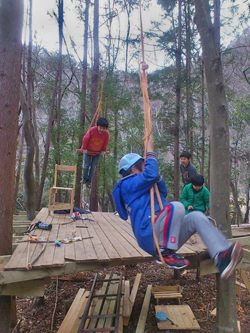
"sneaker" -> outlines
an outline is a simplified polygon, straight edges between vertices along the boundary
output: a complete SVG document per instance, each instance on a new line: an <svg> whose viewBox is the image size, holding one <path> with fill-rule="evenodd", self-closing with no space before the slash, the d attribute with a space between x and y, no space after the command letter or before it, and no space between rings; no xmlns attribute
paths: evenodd
<svg viewBox="0 0 250 333"><path fill-rule="evenodd" d="M189 261L184 258L178 254L173 250L168 249L164 249L161 253L165 262L168 267L175 269L181 269L186 267L190 264ZM157 260L157 263L161 264L163 262L161 262L158 254L155 256Z"/></svg>
<svg viewBox="0 0 250 333"><path fill-rule="evenodd" d="M86 184L87 182L86 178L85 180L84 178L81 182L82 184Z"/></svg>
<svg viewBox="0 0 250 333"><path fill-rule="evenodd" d="M216 260L217 262L216 266L219 270L221 279L227 280L228 279L233 275L235 268L240 262L242 258L242 249L240 243L239 244L238 242L231 245L228 250L218 253Z"/></svg>

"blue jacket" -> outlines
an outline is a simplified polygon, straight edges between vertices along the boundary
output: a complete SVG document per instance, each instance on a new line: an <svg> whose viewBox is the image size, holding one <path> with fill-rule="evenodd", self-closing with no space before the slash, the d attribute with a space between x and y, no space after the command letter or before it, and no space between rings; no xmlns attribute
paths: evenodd
<svg viewBox="0 0 250 333"><path fill-rule="evenodd" d="M145 167L145 171L140 173L139 175L133 174L120 180L119 185L120 195L130 216L133 231L138 243L141 248L153 256L155 252L151 220L150 194L150 190L154 185L156 183L158 187L164 208L167 204L165 198L167 195L167 188L164 180L159 176L158 164L155 153L147 153L147 157ZM156 195L154 194L155 214L161 211ZM119 209L116 205L119 214L122 218L127 219L122 211L120 215ZM114 192L113 190L113 195L115 200Z"/></svg>

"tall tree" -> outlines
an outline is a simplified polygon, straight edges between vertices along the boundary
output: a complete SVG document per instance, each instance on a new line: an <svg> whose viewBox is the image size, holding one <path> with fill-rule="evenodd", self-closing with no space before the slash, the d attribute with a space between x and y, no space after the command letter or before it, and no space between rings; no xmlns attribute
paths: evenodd
<svg viewBox="0 0 250 333"><path fill-rule="evenodd" d="M208 96L208 105L210 114L211 124L210 132L211 138L211 157L210 180L211 202L211 215L216 219L218 227L228 239L231 235L231 230L229 222L229 201L230 163L228 113L228 109L222 70L222 64L220 54L220 25L218 24L219 16L220 1L216 0L214 8L216 9L214 14L215 24L212 24L209 0L199 1L201 0L195 0L195 6L196 12L195 16L196 22L201 38ZM221 283L217 273L217 314L214 332L219 333L234 332L238 332L235 289L235 277Z"/></svg>
<svg viewBox="0 0 250 333"><path fill-rule="evenodd" d="M61 109L62 87L62 53L63 31L63 0L59 0L58 3L58 16L59 38L59 43L58 64L58 83L57 90L58 88L57 95L57 114L56 119L57 123L56 130L57 128L56 135L56 163L60 165L61 163L60 151L61 139Z"/></svg>
<svg viewBox="0 0 250 333"><path fill-rule="evenodd" d="M19 89L20 91L21 71L22 37L23 13L24 6L22 0L0 0L0 84L1 88L0 93L0 151L1 156L0 163L0 226L1 230L0 237L0 256L3 255L11 254L12 250L12 224L14 208L15 162L16 164L16 157L18 125ZM0 296L0 332L6 333L9 332L11 303L11 296Z"/></svg>
<svg viewBox="0 0 250 333"><path fill-rule="evenodd" d="M177 72L176 83L176 93L175 120L174 143L174 200L178 200L179 196L179 137L180 119L181 97L181 51L181 36L182 30L181 15L182 11L181 4L182 0L178 0L178 34L176 54L176 68Z"/></svg>
<svg viewBox="0 0 250 333"><path fill-rule="evenodd" d="M94 41L94 61L92 70L91 91L91 111L93 117L97 108L98 87L99 77L99 0L95 0L94 5L94 31L93 35ZM97 211L98 211L98 169L96 169L95 175L94 175L92 183L91 195L90 202L90 210Z"/></svg>
<svg viewBox="0 0 250 333"><path fill-rule="evenodd" d="M80 119L81 134L79 136L79 147L81 146L83 137L83 132L85 124L86 106L87 83L87 68L88 64L87 62L88 40L88 36L89 14L89 8L90 0L86 0L85 8L84 33L84 48L83 52L82 73L81 98L81 102ZM81 186L79 185L82 177L82 167L83 159L82 155L79 155L77 161L77 171L76 180L75 203L76 207L80 207Z"/></svg>
<svg viewBox="0 0 250 333"><path fill-rule="evenodd" d="M32 96L32 80L33 82L32 73L32 0L29 0L29 41L28 50L27 73L27 102L26 100L24 91L26 90L24 86L20 97L21 105L24 117L23 118L23 128L26 145L26 154L24 170L25 199L25 204L27 212L27 216L29 220L33 220L35 216L35 186L33 166L34 160L35 149L34 138L33 115Z"/></svg>

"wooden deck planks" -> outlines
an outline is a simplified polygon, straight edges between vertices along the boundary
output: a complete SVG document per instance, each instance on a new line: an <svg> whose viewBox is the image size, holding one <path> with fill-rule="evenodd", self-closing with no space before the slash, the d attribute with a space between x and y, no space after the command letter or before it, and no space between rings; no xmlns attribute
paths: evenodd
<svg viewBox="0 0 250 333"><path fill-rule="evenodd" d="M11 258L5 267L5 270L22 269L26 269L27 261L27 256L29 244L25 242L24 243L20 243L12 255ZM42 209L31 223L35 223L41 220L46 216L46 210ZM35 249L36 245L37 244L32 244L33 245L30 245L29 253L30 251L29 256L31 256ZM30 233L32 235L37 234L35 235L40 235L42 230L36 229ZM22 240L26 240L30 237L27 236L23 236Z"/></svg>
<svg viewBox="0 0 250 333"><path fill-rule="evenodd" d="M104 216L100 214L98 219L95 212L94 215L99 224L103 231L106 235L117 251L122 259L130 258L136 256L137 258L137 256L141 257L138 252L130 244L125 241L124 240L124 239L116 229L110 228L110 224L109 224Z"/></svg>
<svg viewBox="0 0 250 333"><path fill-rule="evenodd" d="M150 255L139 247L137 242L135 238L130 224L125 222L126 221L121 221L121 219L116 217L113 213L107 213L106 215L105 213L106 220L108 217L109 221L109 222L112 226L114 228L118 231L119 231L123 238L136 249L136 251L140 253L143 257L149 257Z"/></svg>
<svg viewBox="0 0 250 333"><path fill-rule="evenodd" d="M51 223L53 227L51 231L36 229L30 233L33 235L45 237L49 236L49 241L53 241L58 238L64 239L73 235L81 237L91 237L90 239L64 244L58 248L54 243L46 243L44 252L33 265L34 269L59 267L65 265L66 261L74 261L80 263L88 263L107 262L115 260L124 260L125 265L127 260L147 259L152 257L139 247L135 238L129 221L124 221L112 213L106 213L94 212L92 215L95 221L85 221L79 220L71 222L69 214L51 214L49 217L47 208L43 208L38 214L33 222L41 221L47 223ZM29 263L41 250L43 244L29 244L28 242L19 244L11 258L5 267L6 270L26 270L28 247L29 249ZM196 241L194 245L188 242L181 247L178 252L183 255L195 255L205 251L206 247L197 234L195 235ZM76 228L80 226L87 226L87 228ZM24 235L23 240L29 238Z"/></svg>

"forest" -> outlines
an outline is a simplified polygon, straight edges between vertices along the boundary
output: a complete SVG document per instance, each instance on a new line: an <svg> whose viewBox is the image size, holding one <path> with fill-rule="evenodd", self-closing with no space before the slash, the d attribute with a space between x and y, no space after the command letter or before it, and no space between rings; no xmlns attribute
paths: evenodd
<svg viewBox="0 0 250 333"><path fill-rule="evenodd" d="M71 0L70 7L79 30L69 33L66 17L69 4L62 0L54 1L54 8L46 13L55 23L58 38L56 51L39 42L33 16L33 7L37 4L37 0L20 1L10 10L5 0L0 0L0 48L0 84L3 88L0 95L0 126L1 132L0 149L2 156L0 163L0 203L2 235L0 239L0 255L10 254L11 250L11 223L14 213L25 210L30 221L35 217L36 211L48 206L49 192L54 180L55 165L77 165L75 206L95 211L114 212L116 208L112 196L112 190L119 179L118 164L123 155L131 152L143 155L145 131L143 108L143 99L137 67L142 60L148 64L147 79L152 116L153 136L161 173L168 187L168 201L178 200L182 188L179 156L184 149L192 153L192 161L198 172L204 176L206 185L211 191L211 213L219 222L217 227L230 237L230 225L249 223L250 189L250 32L249 24L250 8L248 1L220 0L209 1L189 0L154 1L124 0ZM100 157L100 161L90 189L81 186L83 156L75 151L81 147L82 139L89 128L97 110L99 115L108 119L110 137L107 155ZM154 19L148 22L147 14L157 8ZM60 183L69 185L73 179L61 178ZM77 41L76 35L83 38L80 46ZM11 19L15 21L10 28ZM5 78L11 79L5 84ZM140 8L142 14L140 23ZM66 196L61 200L68 200Z"/></svg>
<svg viewBox="0 0 250 333"><path fill-rule="evenodd" d="M15 185L16 210L27 209L33 218L35 211L48 204L48 190L53 182L54 164L78 165L77 184L81 181L82 156L78 156L75 152L88 128L99 101L101 102L101 112L109 121L110 141L108 150L111 154L101 158L100 166L93 183L91 198L89 193L85 193L84 200L93 209L99 209L103 211L115 211L111 193L112 189L119 178L117 168L118 162L125 153L133 152L143 155L143 144L144 128L141 91L138 73L134 70L128 70L132 58L140 59L140 35L134 37L130 32L132 24L139 24L139 15L136 23L131 20L132 13L139 10L137 1L120 1L101 3L103 16L98 18L98 8L89 1L75 3L75 12L82 25L84 36L83 50L84 58L80 59L77 52L72 54L66 44L67 53L61 52L64 44L64 19L63 2L58 2L53 14L58 23L59 48L57 52L52 52L33 42L32 17L32 2L30 0L27 15L28 38L23 47L22 74L22 97L20 110ZM201 49L197 28L194 22L194 7L191 1L184 1L178 9L176 1L168 2L160 1L162 20L170 20L169 29L163 32L160 27L161 22L154 22L155 29L145 32L145 43L156 43L155 48L162 51L170 64L164 68L150 71L148 77L155 145L160 161L160 169L169 189L169 200L178 198L180 187L180 177L174 175L178 170L178 155L183 150L189 150L193 157L193 162L200 173L204 175L208 188L210 161L209 155L210 139L210 125L207 95ZM249 83L247 77L248 72L250 31L246 27L221 53L229 113L230 149L230 218L232 224L249 222L249 118ZM112 36L112 26L120 12L125 12L127 29L126 38ZM104 40L106 44L100 53L99 42L99 21L106 25L107 34ZM80 205L80 185L76 193L76 206ZM122 53L123 64L118 60ZM104 91L100 100L101 86ZM176 148L176 140L180 142ZM150 5L145 0L145 6ZM89 54L94 55L89 60ZM74 48L73 38L71 42Z"/></svg>

